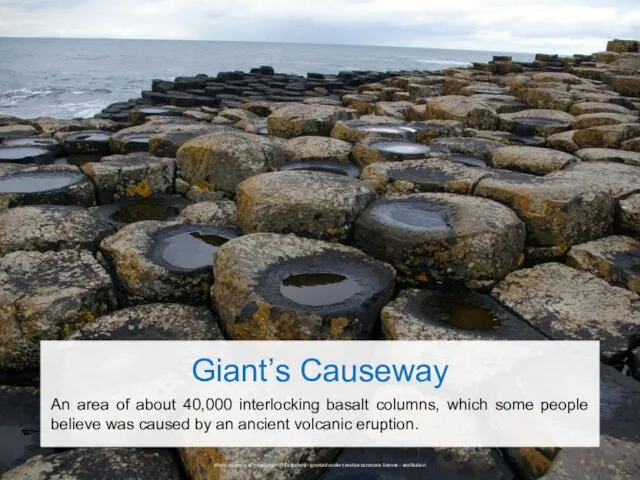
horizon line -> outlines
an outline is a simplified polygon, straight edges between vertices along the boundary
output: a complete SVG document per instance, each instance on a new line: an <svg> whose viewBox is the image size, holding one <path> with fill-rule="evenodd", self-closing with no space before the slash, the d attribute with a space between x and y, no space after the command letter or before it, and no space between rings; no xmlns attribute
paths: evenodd
<svg viewBox="0 0 640 480"><path fill-rule="evenodd" d="M120 41L166 41L189 42L203 42L236 43L271 44L284 45L304 45L358 47L412 49L424 50L463 51L487 53L506 53L534 55L538 53L548 53L543 50L531 51L515 51L491 50L484 50L460 48L426 47L422 46L384 45L360 44L324 43L294 41L290 42L278 41L225 40L207 39L171 38L132 38L110 37L73 37L51 36L38 37L26 36L4 36L0 35L0 39L18 39L41 40L97 40ZM566 53L552 52L561 56L577 54L575 52L571 54Z"/></svg>

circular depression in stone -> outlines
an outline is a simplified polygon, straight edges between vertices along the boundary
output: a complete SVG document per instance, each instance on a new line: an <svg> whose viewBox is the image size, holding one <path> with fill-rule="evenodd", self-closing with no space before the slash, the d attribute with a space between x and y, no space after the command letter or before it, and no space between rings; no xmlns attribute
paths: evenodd
<svg viewBox="0 0 640 480"><path fill-rule="evenodd" d="M213 255L219 247L237 235L232 229L199 225L185 225L177 227L172 227L156 233L154 242L150 254L155 262L173 271L189 272L213 266Z"/></svg>
<svg viewBox="0 0 640 480"><path fill-rule="evenodd" d="M484 296L469 291L455 290L439 292L428 297L421 306L422 313L428 317L440 323L463 330L482 330L489 331L495 329L500 323L497 312Z"/></svg>
<svg viewBox="0 0 640 480"><path fill-rule="evenodd" d="M360 291L361 287L353 279L340 275L332 273L320 273L306 273L290 276L283 280L280 290L282 295L295 302L302 305L315 307L320 306L341 303Z"/></svg>
<svg viewBox="0 0 640 480"><path fill-rule="evenodd" d="M325 172L356 178L360 175L360 169L351 163L328 160L304 160L302 161L296 161L285 164L280 167L280 171L299 170L305 170Z"/></svg>
<svg viewBox="0 0 640 480"><path fill-rule="evenodd" d="M406 135L407 131L411 132L411 130L405 128L374 124L364 124L356 127L357 130L368 132L385 134L389 134Z"/></svg>
<svg viewBox="0 0 640 480"><path fill-rule="evenodd" d="M478 157L469 155L459 154L451 154L451 160L457 163L460 163L469 166L473 167L486 168L488 167L487 163L482 159Z"/></svg>
<svg viewBox="0 0 640 480"><path fill-rule="evenodd" d="M570 123L559 119L540 117L516 117L512 119L513 125L511 130L515 135L523 137L535 137L538 128L551 127L569 127Z"/></svg>
<svg viewBox="0 0 640 480"><path fill-rule="evenodd" d="M419 233L442 233L447 234L452 232L449 217L449 211L444 205L419 199L403 199L398 201L390 200L380 200L373 205L366 211L366 215L373 221L383 225L387 225L397 229Z"/></svg>
<svg viewBox="0 0 640 480"><path fill-rule="evenodd" d="M398 141L392 142L386 141L370 142L370 146L382 152L396 155L414 158L420 158L431 151L430 147L426 145L410 143L411 142L402 142Z"/></svg>
<svg viewBox="0 0 640 480"><path fill-rule="evenodd" d="M0 177L0 192L5 193L28 193L41 192L60 189L77 183L86 179L86 175L63 172L37 172L21 173L16 173Z"/></svg>
<svg viewBox="0 0 640 480"><path fill-rule="evenodd" d="M145 198L134 198L123 200L114 204L105 205L95 208L98 214L112 223L119 226L140 221L151 220L157 220L159 221L168 220L178 215L190 203L179 195L159 195Z"/></svg>
<svg viewBox="0 0 640 480"><path fill-rule="evenodd" d="M88 142L103 143L107 143L109 139L109 135L107 133L99 132L81 132L65 136L65 141L80 142Z"/></svg>
<svg viewBox="0 0 640 480"><path fill-rule="evenodd" d="M260 277L256 291L273 305L298 310L302 309L313 312L332 315L357 309L370 304L381 291L387 290L394 281L393 276L386 270L371 262L364 263L361 257L350 253L328 251L307 257L296 258L275 264L265 270Z"/></svg>
<svg viewBox="0 0 640 480"><path fill-rule="evenodd" d="M17 146L13 147L7 146L5 149L6 142L0 150L0 162L23 163L47 163L53 160L53 154L48 149L28 146L22 147Z"/></svg>

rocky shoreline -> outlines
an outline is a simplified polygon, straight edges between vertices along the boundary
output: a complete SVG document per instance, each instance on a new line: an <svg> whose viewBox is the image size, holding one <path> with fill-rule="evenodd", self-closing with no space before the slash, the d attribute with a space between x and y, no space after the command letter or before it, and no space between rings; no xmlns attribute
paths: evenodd
<svg viewBox="0 0 640 480"><path fill-rule="evenodd" d="M604 52L566 58L539 54L533 63L518 63L499 56L489 63L434 72L341 72L336 75L287 76L265 66L250 70L156 81L137 99L110 105L93 119L65 120L0 117L0 470L6 478L314 479L339 479L355 474L347 468L278 468L235 471L215 468L213 463L330 463L413 462L427 465L433 478L559 479L564 478L635 478L640 468L640 42L613 40ZM270 449L198 449L162 450L106 449L42 450L38 443L38 341L54 339L330 339L353 340L373 338L413 340L535 340L592 339L601 340L601 447L597 449ZM370 478L424 478L424 470L371 471Z"/></svg>

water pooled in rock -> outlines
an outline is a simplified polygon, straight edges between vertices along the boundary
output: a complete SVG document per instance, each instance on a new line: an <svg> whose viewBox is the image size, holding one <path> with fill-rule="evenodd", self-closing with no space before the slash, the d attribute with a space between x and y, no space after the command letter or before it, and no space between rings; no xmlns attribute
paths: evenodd
<svg viewBox="0 0 640 480"><path fill-rule="evenodd" d="M205 228L186 230L183 228L174 232L169 231L162 237L155 247L154 252L163 262L176 269L186 271L190 271L207 267L213 265L213 254L219 247L230 239L230 236L223 236L221 232L217 232L213 228L210 230Z"/></svg>
<svg viewBox="0 0 640 480"><path fill-rule="evenodd" d="M167 201L162 198L149 197L124 201L110 216L110 218L121 223L132 223L145 220L164 220L174 217L179 214L183 207L177 204Z"/></svg>
<svg viewBox="0 0 640 480"><path fill-rule="evenodd" d="M422 230L428 230L432 231L443 230L449 230L450 227L442 216L435 212L404 207L392 209L389 215L394 221Z"/></svg>
<svg viewBox="0 0 640 480"><path fill-rule="evenodd" d="M47 150L43 148L31 147L14 147L12 148L0 148L0 161L7 161L18 160L30 157L35 157L47 154Z"/></svg>
<svg viewBox="0 0 640 480"><path fill-rule="evenodd" d="M358 127L358 130L377 133L403 134L408 130L401 128L388 126L371 124L372 125L363 125Z"/></svg>
<svg viewBox="0 0 640 480"><path fill-rule="evenodd" d="M354 280L345 276L331 273L306 273L287 277L283 282L280 288L281 294L299 304L316 307L336 304L344 301L361 291L361 286Z"/></svg>
<svg viewBox="0 0 640 480"><path fill-rule="evenodd" d="M124 136L123 135L122 140L128 142L143 145L148 145L151 134L129 134Z"/></svg>
<svg viewBox="0 0 640 480"><path fill-rule="evenodd" d="M93 132L88 133L79 133L70 135L66 137L67 140L76 141L81 141L102 142L107 142L109 139L109 135L105 133Z"/></svg>
<svg viewBox="0 0 640 480"><path fill-rule="evenodd" d="M138 111L146 115L158 115L170 113L170 111L166 109L154 107L144 107L146 108L142 108L138 109Z"/></svg>
<svg viewBox="0 0 640 480"><path fill-rule="evenodd" d="M55 139L48 137L28 137L24 138L19 138L15 139L5 140L2 145L8 147L15 147L32 146L36 147L40 146L44 148L51 146L54 146L60 144Z"/></svg>
<svg viewBox="0 0 640 480"><path fill-rule="evenodd" d="M491 330L497 325L497 319L491 310L481 306L466 304L446 304L441 306L442 310L447 315L443 320L443 322L462 329L479 330Z"/></svg>
<svg viewBox="0 0 640 480"><path fill-rule="evenodd" d="M480 158L468 155L459 154L455 154L451 156L452 161L474 167L487 168L486 162Z"/></svg>
<svg viewBox="0 0 640 480"><path fill-rule="evenodd" d="M349 163L327 160L320 161L312 160L303 161L291 162L280 167L280 171L302 170L318 171L353 177L358 177L361 171L355 166Z"/></svg>
<svg viewBox="0 0 640 480"><path fill-rule="evenodd" d="M431 151L431 148L425 145L409 143L410 142L394 142L382 141L380 142L375 142L371 144L372 147L384 152L401 155L423 155Z"/></svg>
<svg viewBox="0 0 640 480"><path fill-rule="evenodd" d="M62 157L55 160L54 164L67 165L73 165L79 167L87 163L92 162L99 162L107 155L103 154L81 154L79 155L71 155L66 157Z"/></svg>
<svg viewBox="0 0 640 480"><path fill-rule="evenodd" d="M29 429L18 426L4 425L0 427L0 472L17 460L24 456L29 449L36 449L39 445L39 432L35 429Z"/></svg>
<svg viewBox="0 0 640 480"><path fill-rule="evenodd" d="M60 189L81 181L86 177L82 174L47 172L39 173L22 173L0 177L0 192L7 193L29 193Z"/></svg>

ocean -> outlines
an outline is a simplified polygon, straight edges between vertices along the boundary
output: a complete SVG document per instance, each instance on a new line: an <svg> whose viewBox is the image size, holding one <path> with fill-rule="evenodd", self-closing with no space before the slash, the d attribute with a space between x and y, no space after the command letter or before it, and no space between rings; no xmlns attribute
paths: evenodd
<svg viewBox="0 0 640 480"><path fill-rule="evenodd" d="M0 38L0 113L26 118L49 116L57 118L91 117L111 103L139 97L142 90L150 89L151 80L155 78L170 79L182 75L190 76L200 73L214 75L221 71L248 70L261 65L272 65L277 72L304 75L308 72L337 73L342 70L436 70L453 66L467 66L474 62L487 62L495 55L512 55L514 60L533 61L533 54L416 48L237 42L154 40L56 39Z"/></svg>

